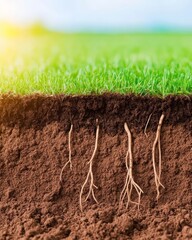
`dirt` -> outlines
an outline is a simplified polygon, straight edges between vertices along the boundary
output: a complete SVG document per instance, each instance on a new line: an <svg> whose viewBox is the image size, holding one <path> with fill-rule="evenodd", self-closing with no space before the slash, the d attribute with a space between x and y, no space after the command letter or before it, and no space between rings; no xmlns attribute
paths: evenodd
<svg viewBox="0 0 192 240"><path fill-rule="evenodd" d="M151 239L192 239L192 96L169 96L163 99L157 97L126 95L105 94L98 96L45 96L39 95L25 96L3 95L0 99L0 215L0 239L66 239L70 240L87 239L134 239L138 240ZM130 204L127 210L125 206L119 209L119 198L125 182L126 174L125 158L128 146L126 133L123 126L126 121L132 134L133 166L133 176L135 181L143 190L140 209L134 204ZM96 119L98 119L100 129L96 156L93 160L93 171L94 181L98 188L94 189L98 204L91 198L83 202L83 212L80 211L79 200L80 190L88 172L88 164L94 149L96 125ZM161 181L166 189L160 188L160 199L156 201L156 189L152 161L152 148L155 137L159 119L162 113L166 114L161 131L162 168ZM61 184L59 178L62 167L68 160L68 133L73 123L73 130L71 135L72 171L68 165L63 174L63 180ZM150 114L152 114L145 135L144 130ZM133 192L132 200L137 201L137 193ZM83 198L84 200L88 191L86 186Z"/></svg>

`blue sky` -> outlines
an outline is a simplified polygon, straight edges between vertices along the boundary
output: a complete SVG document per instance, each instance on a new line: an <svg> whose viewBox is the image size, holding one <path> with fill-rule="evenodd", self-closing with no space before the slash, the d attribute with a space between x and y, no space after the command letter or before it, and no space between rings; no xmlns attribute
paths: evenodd
<svg viewBox="0 0 192 240"><path fill-rule="evenodd" d="M159 27L164 28L192 29L192 0L114 0L0 0L0 21L7 21L23 25L37 21L41 21L46 25L51 28L68 31L93 30L93 31L118 30L150 29L152 29Z"/></svg>

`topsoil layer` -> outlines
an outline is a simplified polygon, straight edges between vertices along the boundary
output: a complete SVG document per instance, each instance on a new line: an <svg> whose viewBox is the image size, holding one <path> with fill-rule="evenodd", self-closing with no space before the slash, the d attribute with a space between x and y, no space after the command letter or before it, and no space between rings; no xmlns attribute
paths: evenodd
<svg viewBox="0 0 192 240"><path fill-rule="evenodd" d="M23 97L19 96L1 96L0 103L0 224L0 239L66 239L70 240L87 239L140 239L192 239L192 220L191 216L192 204L192 96L169 96L163 99L152 97L143 97L131 95L114 95L106 94L99 96L46 96L36 95ZM133 204L119 209L119 198L125 182L126 174L125 158L128 146L127 136L123 126L126 121L132 134L133 166L133 175L135 182L143 189L140 210ZM94 149L96 125L97 118L100 128L97 153L93 161L93 170L94 182L99 189L94 189L98 204L91 198L83 202L83 214L79 208L79 194L88 172L88 164ZM163 112L165 116L161 131L162 167L161 181L166 188L160 188L160 198L156 202L156 189L152 161L152 148L159 120ZM72 123L73 129L71 136L72 161L73 167L71 171L68 165L63 174L63 181L61 185L59 178L62 167L68 160L68 133ZM137 194L133 191L132 200L137 201ZM151 116L145 135L144 130L150 115ZM83 201L88 191L87 185L83 197Z"/></svg>

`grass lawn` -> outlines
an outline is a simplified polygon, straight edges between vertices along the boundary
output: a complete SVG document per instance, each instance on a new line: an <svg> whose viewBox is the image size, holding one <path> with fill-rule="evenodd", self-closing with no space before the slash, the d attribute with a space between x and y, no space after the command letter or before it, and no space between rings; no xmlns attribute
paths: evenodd
<svg viewBox="0 0 192 240"><path fill-rule="evenodd" d="M188 34L140 34L100 35L82 34L70 35L51 33L41 35L22 37L0 37L0 93L5 93L10 92L22 94L28 94L38 92L49 94L63 93L70 94L83 94L108 92L131 93L160 95L164 96L168 94L187 94L192 93L192 35Z"/></svg>

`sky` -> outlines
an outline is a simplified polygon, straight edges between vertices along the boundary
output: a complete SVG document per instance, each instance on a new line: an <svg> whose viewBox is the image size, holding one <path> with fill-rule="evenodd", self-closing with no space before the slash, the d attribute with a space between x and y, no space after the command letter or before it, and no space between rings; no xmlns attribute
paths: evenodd
<svg viewBox="0 0 192 240"><path fill-rule="evenodd" d="M129 31L136 30L173 29L179 29L181 30L192 29L192 0L0 0L0 21L3 21L23 25L30 24L36 22L41 22L48 27L52 29L67 31L86 31L84 30L93 31L122 31L120 30Z"/></svg>

